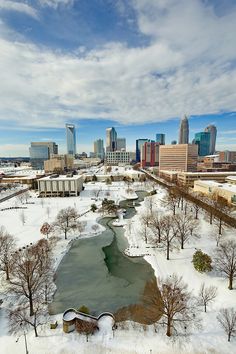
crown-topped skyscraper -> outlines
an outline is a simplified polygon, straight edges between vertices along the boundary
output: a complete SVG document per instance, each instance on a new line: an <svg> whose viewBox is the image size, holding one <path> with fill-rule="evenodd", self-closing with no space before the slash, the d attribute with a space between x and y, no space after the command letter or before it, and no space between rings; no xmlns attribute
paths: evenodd
<svg viewBox="0 0 236 354"><path fill-rule="evenodd" d="M179 135L179 144L188 144L189 142L189 125L187 116L185 115L182 119L180 124Z"/></svg>

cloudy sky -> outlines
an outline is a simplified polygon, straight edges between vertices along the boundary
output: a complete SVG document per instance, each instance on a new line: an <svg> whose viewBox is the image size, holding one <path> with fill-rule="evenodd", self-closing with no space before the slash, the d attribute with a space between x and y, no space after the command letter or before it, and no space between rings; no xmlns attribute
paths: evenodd
<svg viewBox="0 0 236 354"><path fill-rule="evenodd" d="M41 140L55 140L63 153L65 148L65 122L74 122L77 127L78 151L91 151L93 139L104 137L105 128L112 125L116 127L119 135L127 137L129 149L134 149L134 140L141 137L154 138L156 132L163 132L167 134L167 143L177 137L179 118L185 114L190 116L191 137L210 123L216 124L219 132L217 145L218 149L236 149L236 0L230 0L13 0L0 0L0 156L27 156L30 141Z"/></svg>

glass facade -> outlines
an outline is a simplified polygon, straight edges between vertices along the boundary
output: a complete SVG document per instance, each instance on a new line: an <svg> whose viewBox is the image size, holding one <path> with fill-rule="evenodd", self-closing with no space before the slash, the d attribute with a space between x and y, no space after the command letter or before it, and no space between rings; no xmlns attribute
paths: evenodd
<svg viewBox="0 0 236 354"><path fill-rule="evenodd" d="M147 139L137 139L136 142L136 162L140 162L141 158L141 149L143 145L145 142L149 142L151 140Z"/></svg>
<svg viewBox="0 0 236 354"><path fill-rule="evenodd" d="M72 124L66 124L66 131L67 149L67 153L74 156L76 153L76 139L75 126Z"/></svg>
<svg viewBox="0 0 236 354"><path fill-rule="evenodd" d="M44 168L44 161L48 160L50 158L50 154L49 147L44 145L31 145L31 147L29 149L30 157L30 161L33 169L39 170L43 170Z"/></svg>
<svg viewBox="0 0 236 354"><path fill-rule="evenodd" d="M160 144L161 145L165 145L165 134L156 134L156 142Z"/></svg>
<svg viewBox="0 0 236 354"><path fill-rule="evenodd" d="M205 156L210 154L210 141L211 137L210 132L200 132L195 134L194 143L198 145L198 155L201 156Z"/></svg>

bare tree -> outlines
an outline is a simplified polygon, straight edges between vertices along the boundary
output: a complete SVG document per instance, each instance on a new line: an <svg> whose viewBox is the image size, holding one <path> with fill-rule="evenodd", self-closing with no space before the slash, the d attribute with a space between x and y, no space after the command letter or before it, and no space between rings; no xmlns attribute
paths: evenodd
<svg viewBox="0 0 236 354"><path fill-rule="evenodd" d="M161 234L162 232L161 240L161 244L166 251L166 259L169 260L170 258L170 252L175 248L177 248L177 229L176 229L174 224L173 223L173 217L169 215L167 215L161 218L161 225L162 229Z"/></svg>
<svg viewBox="0 0 236 354"><path fill-rule="evenodd" d="M81 221L83 222L77 222L76 227L80 234L81 236L82 233L82 231L83 233L87 224L87 222L85 221Z"/></svg>
<svg viewBox="0 0 236 354"><path fill-rule="evenodd" d="M146 225L148 227L150 226L150 222L152 217L151 212L150 214L149 210L147 210L140 215L140 220L142 225Z"/></svg>
<svg viewBox="0 0 236 354"><path fill-rule="evenodd" d="M236 242L231 240L229 240L219 245L218 249L216 251L215 258L214 260L216 269L222 273L228 278L229 282L228 288L231 290L233 289L233 281L236 276Z"/></svg>
<svg viewBox="0 0 236 354"><path fill-rule="evenodd" d="M31 317L34 313L34 303L40 300L38 298L42 298L45 293L45 284L48 284L50 278L52 282L52 260L50 244L46 239L42 239L35 244L29 247L22 248L14 253L13 258L12 276L10 280L10 284L9 291L16 295L18 299L23 299L28 302Z"/></svg>
<svg viewBox="0 0 236 354"><path fill-rule="evenodd" d="M26 221L26 219L25 214L23 209L20 213L20 219L22 223L22 225L24 225Z"/></svg>
<svg viewBox="0 0 236 354"><path fill-rule="evenodd" d="M217 317L217 319L223 328L228 338L228 342L230 342L231 338L231 337L236 335L236 311L233 309L235 308L225 308L221 309Z"/></svg>
<svg viewBox="0 0 236 354"><path fill-rule="evenodd" d="M139 233L141 237L145 242L147 245L148 240L150 233L149 235L149 230L148 226L144 223L145 224L142 224L139 230Z"/></svg>
<svg viewBox="0 0 236 354"><path fill-rule="evenodd" d="M12 268L13 262L12 264L13 257L12 259L12 254L15 250L15 241L13 236L7 233L3 227L1 227L0 230L0 270L5 272L6 276L6 280L10 280L10 273Z"/></svg>
<svg viewBox="0 0 236 354"><path fill-rule="evenodd" d="M77 227L77 220L79 216L75 208L69 207L68 208L60 210L57 215L56 219L53 225L54 229L65 233L64 234L65 239L67 239L67 235L68 231L73 230L75 230Z"/></svg>
<svg viewBox="0 0 236 354"><path fill-rule="evenodd" d="M191 237L198 237L198 235L195 231L198 225L198 224L197 220L193 218L191 214L186 215L182 214L176 214L173 220L177 233L177 236L180 242L181 248L182 249L184 249L184 245L188 242Z"/></svg>
<svg viewBox="0 0 236 354"><path fill-rule="evenodd" d="M197 315L197 309L195 299L191 295L187 288L187 284L183 283L182 277L178 277L175 273L173 275L164 279L159 279L158 284L158 289L155 279L149 282L146 286L143 299L144 304L149 308L151 312L156 312L157 316L161 312L162 316L159 323L166 328L166 335L169 337L180 333L187 334L195 326L200 325L200 321Z"/></svg>
<svg viewBox="0 0 236 354"><path fill-rule="evenodd" d="M179 200L178 196L177 195L174 191L169 191L168 195L162 201L162 203L167 209L172 211L174 216L176 213L176 208L178 204Z"/></svg>
<svg viewBox="0 0 236 354"><path fill-rule="evenodd" d="M155 236L154 242L156 243L156 240L160 245L161 241L161 234L162 224L160 216L157 214L154 215L153 214L150 220L150 226ZM156 231L157 233L157 239L156 236Z"/></svg>
<svg viewBox="0 0 236 354"><path fill-rule="evenodd" d="M92 224L92 228L96 233L99 228L99 225L98 224L94 224L93 226Z"/></svg>
<svg viewBox="0 0 236 354"><path fill-rule="evenodd" d="M192 206L194 213L195 220L198 220L198 217L200 208L198 204L197 203L193 203Z"/></svg>
<svg viewBox="0 0 236 354"><path fill-rule="evenodd" d="M23 201L24 199L26 204L27 203L29 198L30 198L30 194L28 190L24 192L22 196L23 196Z"/></svg>
<svg viewBox="0 0 236 354"><path fill-rule="evenodd" d="M53 231L53 228L49 223L45 222L40 229L40 233L44 235L44 236L46 235L48 239L48 235Z"/></svg>
<svg viewBox="0 0 236 354"><path fill-rule="evenodd" d="M102 191L102 186L97 187L99 188L93 189L93 191L92 192L96 199L100 196L99 195Z"/></svg>
<svg viewBox="0 0 236 354"><path fill-rule="evenodd" d="M217 287L213 286L206 287L204 282L203 284L202 282L199 292L198 299L198 303L200 306L204 306L204 311L207 312L207 306L214 301L217 296Z"/></svg>
<svg viewBox="0 0 236 354"><path fill-rule="evenodd" d="M34 312L32 316L29 315L29 309L27 305L24 305L18 306L14 309L9 311L9 322L10 332L16 334L31 327L33 327L35 335L35 337L38 337L38 327L46 323L48 319L46 308L41 303L37 303L35 306Z"/></svg>

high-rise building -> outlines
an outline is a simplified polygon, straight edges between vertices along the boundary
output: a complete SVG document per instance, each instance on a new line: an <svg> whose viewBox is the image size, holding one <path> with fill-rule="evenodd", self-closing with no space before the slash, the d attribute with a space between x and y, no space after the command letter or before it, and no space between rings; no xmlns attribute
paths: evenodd
<svg viewBox="0 0 236 354"><path fill-rule="evenodd" d="M106 129L106 152L116 151L117 149L117 133L114 127L111 127Z"/></svg>
<svg viewBox="0 0 236 354"><path fill-rule="evenodd" d="M189 125L187 116L185 115L182 119L180 123L179 134L179 144L188 144L189 142Z"/></svg>
<svg viewBox="0 0 236 354"><path fill-rule="evenodd" d="M146 142L142 145L141 152L141 167L151 167L158 166L159 164L159 150L160 144L156 142Z"/></svg>
<svg viewBox="0 0 236 354"><path fill-rule="evenodd" d="M119 151L123 150L121 151L126 151L126 139L124 138L117 138L117 150Z"/></svg>
<svg viewBox="0 0 236 354"><path fill-rule="evenodd" d="M145 138L143 139L137 139L136 142L136 162L140 162L141 160L141 150L142 146L144 143L149 141L149 139Z"/></svg>
<svg viewBox="0 0 236 354"><path fill-rule="evenodd" d="M200 132L195 134L194 142L198 147L198 155L201 156L205 156L210 154L210 140L211 136L210 132Z"/></svg>
<svg viewBox="0 0 236 354"><path fill-rule="evenodd" d="M197 145L191 144L179 144L175 145L160 145L159 162L159 170L168 171L196 171L197 169L198 148Z"/></svg>
<svg viewBox="0 0 236 354"><path fill-rule="evenodd" d="M209 132L210 134L210 149L209 154L212 155L215 153L216 141L217 132L217 128L214 125L210 125L205 128L205 132Z"/></svg>
<svg viewBox="0 0 236 354"><path fill-rule="evenodd" d="M99 140L94 141L94 153L95 157L99 158L103 160L104 158L104 143L102 139L97 139Z"/></svg>
<svg viewBox="0 0 236 354"><path fill-rule="evenodd" d="M53 142L31 142L31 145L29 149L30 159L31 164L33 169L40 170L44 168L44 161L48 160L52 154L58 154L58 145Z"/></svg>
<svg viewBox="0 0 236 354"><path fill-rule="evenodd" d="M157 133L156 136L156 142L160 144L161 145L165 145L165 134Z"/></svg>
<svg viewBox="0 0 236 354"><path fill-rule="evenodd" d="M76 136L75 125L73 124L66 124L66 132L67 150L67 154L75 156L76 152Z"/></svg>

